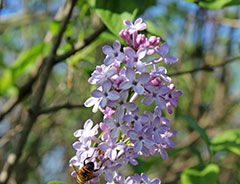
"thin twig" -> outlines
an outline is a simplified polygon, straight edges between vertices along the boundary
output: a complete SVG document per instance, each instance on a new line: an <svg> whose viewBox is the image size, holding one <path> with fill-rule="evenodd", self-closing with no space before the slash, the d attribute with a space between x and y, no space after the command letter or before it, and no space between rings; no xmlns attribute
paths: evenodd
<svg viewBox="0 0 240 184"><path fill-rule="evenodd" d="M215 65L209 65L197 68L190 70L178 72L171 74L168 75L171 76L176 76L185 74L189 74L194 73L200 71L205 71L210 72L214 71L215 68L219 67L223 67L228 64L239 59L240 59L240 56L236 56L236 57L231 58L219 64Z"/></svg>
<svg viewBox="0 0 240 184"><path fill-rule="evenodd" d="M38 111L38 115L46 114L51 113L64 109L71 109L78 108L82 108L85 106L82 104L73 104L67 103L65 104L57 106L54 106L49 108L43 109L39 112Z"/></svg>

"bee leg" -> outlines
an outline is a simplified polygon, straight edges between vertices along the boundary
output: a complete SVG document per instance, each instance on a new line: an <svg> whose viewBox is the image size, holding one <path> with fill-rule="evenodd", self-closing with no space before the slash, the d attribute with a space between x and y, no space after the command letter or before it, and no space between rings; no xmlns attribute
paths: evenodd
<svg viewBox="0 0 240 184"><path fill-rule="evenodd" d="M93 154L89 157L87 157L84 161L84 165L86 165L86 160L90 159L90 157L91 159L94 154L96 150L94 150Z"/></svg>
<svg viewBox="0 0 240 184"><path fill-rule="evenodd" d="M104 160L103 160L99 168L94 170L94 172L96 172L100 170L103 165L104 162L108 160L107 158Z"/></svg>

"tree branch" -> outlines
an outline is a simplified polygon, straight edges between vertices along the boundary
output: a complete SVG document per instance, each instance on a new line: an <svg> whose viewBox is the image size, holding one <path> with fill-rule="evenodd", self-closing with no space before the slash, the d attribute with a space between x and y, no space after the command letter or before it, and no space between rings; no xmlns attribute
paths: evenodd
<svg viewBox="0 0 240 184"><path fill-rule="evenodd" d="M73 11L73 9L77 1L78 0L72 0L70 4L70 6L68 10L68 13L65 19L62 23L58 33L55 39L53 44L54 44L50 54L47 58L42 68L42 70L39 75L39 81L37 85L37 89L32 99L32 105L30 110L29 111L27 119L23 127L24 128L20 137L17 143L17 147L14 153L13 153L9 155L7 160L3 167L3 169L0 175L0 183L3 184L7 184L10 177L18 161L22 154L23 149L26 143L29 133L30 133L34 123L36 122L38 116L38 112L40 108L41 102L42 99L46 88L47 82L48 80L54 64L57 50L61 42L63 34L70 19Z"/></svg>
<svg viewBox="0 0 240 184"><path fill-rule="evenodd" d="M64 109L70 109L79 108L83 108L84 106L84 104L73 104L67 103L62 105L56 106L54 106L46 109L42 109L42 110L38 112L38 115L46 114L51 113Z"/></svg>
<svg viewBox="0 0 240 184"><path fill-rule="evenodd" d="M240 56L236 56L236 57L231 58L219 64L215 65L209 65L197 68L190 70L177 72L172 74L169 74L169 76L176 76L185 74L189 74L194 73L200 71L205 71L210 72L214 71L215 68L219 67L223 67L228 64L239 59L240 59Z"/></svg>
<svg viewBox="0 0 240 184"><path fill-rule="evenodd" d="M36 74L32 75L28 81L21 87L18 89L19 93L17 97L15 96L10 99L9 100L4 106L2 110L2 112L0 112L0 121L2 121L5 116L9 113L10 113L12 109L26 97L30 94L32 89L32 85L35 83L39 73L40 69L41 68L38 68ZM106 30L106 28L107 27L103 26L98 29L91 35L75 46L74 48L59 56L55 56L55 61L53 64L53 65L63 61L69 57L73 55L77 52L86 47L96 39L100 34ZM43 58L43 60L46 60L48 58Z"/></svg>
<svg viewBox="0 0 240 184"><path fill-rule="evenodd" d="M65 53L61 55L57 56L56 55L55 63L61 62L62 61L73 55L77 52L81 50L82 49L87 46L94 40L103 32L107 29L105 25L104 25L101 27L95 32L83 41L75 45L74 48L73 48Z"/></svg>

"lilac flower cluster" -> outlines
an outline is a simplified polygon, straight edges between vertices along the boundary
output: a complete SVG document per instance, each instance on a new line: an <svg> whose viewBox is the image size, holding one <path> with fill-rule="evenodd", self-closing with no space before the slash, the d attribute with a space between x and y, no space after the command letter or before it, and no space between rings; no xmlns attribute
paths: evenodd
<svg viewBox="0 0 240 184"><path fill-rule="evenodd" d="M93 112L101 111L104 115L103 121L93 127L93 123L90 119L85 122L83 129L77 130L73 135L79 139L73 144L76 154L70 161L70 165L72 164L81 168L85 159L94 163L94 167L97 169L91 182L98 182L100 174L103 174L107 183L134 184L159 184L161 180L157 179L150 180L146 174L130 176L126 178L117 170L129 163L135 165L139 164L136 159L139 155L143 155L147 157L151 155L155 156L160 154L163 159L167 159L168 155L166 149L175 147L174 142L170 139L177 134L177 130L171 130L169 126L170 122L167 118L162 116L162 110L167 109L167 113L173 113L172 108L176 108L178 99L182 94L180 90L175 90L175 85L171 83L171 78L165 74L168 72L164 66L158 66L162 63L169 65L178 61L176 57L172 56L168 56L169 47L166 43L160 44L160 37L154 36L148 38L143 34L139 34L138 32L146 29L146 24L142 22L142 18L138 18L133 24L128 20L123 21L127 28L120 31L119 35L130 45L126 47L121 48L121 43L117 40L113 43L113 47L107 45L103 46L102 50L106 57L102 65L96 67L89 80L89 83L96 85L97 88L91 92L92 97L86 100L85 105L87 107L93 106ZM139 113L139 107L135 102L138 97L142 97L142 104L147 106L155 103L155 108L153 112L147 110L143 113ZM99 128L100 128L102 132L98 138ZM76 176L76 172L72 173Z"/></svg>

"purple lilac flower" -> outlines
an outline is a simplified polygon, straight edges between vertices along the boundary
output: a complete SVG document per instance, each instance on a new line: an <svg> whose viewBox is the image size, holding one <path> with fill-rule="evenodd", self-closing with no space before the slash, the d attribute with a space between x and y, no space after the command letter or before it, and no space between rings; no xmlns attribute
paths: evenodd
<svg viewBox="0 0 240 184"><path fill-rule="evenodd" d="M82 141L88 141L86 140L90 139L98 133L98 125L95 125L93 128L93 124L92 120L88 119L85 123L83 129L80 129L74 132L74 136L77 137L79 137L79 140Z"/></svg>
<svg viewBox="0 0 240 184"><path fill-rule="evenodd" d="M171 114L173 112L171 107L172 105L175 109L177 106L178 98L182 95L182 91L177 90L175 91L174 92L175 86L174 84L170 84L169 87L169 92L165 95L165 99L167 102L166 104L168 112Z"/></svg>
<svg viewBox="0 0 240 184"><path fill-rule="evenodd" d="M150 77L150 75L146 72L144 72L140 75L139 76L137 80L136 78L136 74L134 70L132 69L127 69L126 74L128 80L121 83L119 87L120 87L120 89L126 90L132 87L133 87L134 91L139 94L142 95L144 92L145 91L143 85L147 82L149 81Z"/></svg>
<svg viewBox="0 0 240 184"><path fill-rule="evenodd" d="M117 70L115 67L111 66L101 65L102 66L97 66L95 71L92 74L88 81L91 84L96 84L94 85L99 86L101 85L107 80L115 74L116 74Z"/></svg>
<svg viewBox="0 0 240 184"><path fill-rule="evenodd" d="M127 133L131 140L134 144L133 148L134 152L138 153L145 147L150 147L154 145L154 142L150 139L149 138L146 134L143 133L145 132L138 133L140 132L138 132L133 129L131 130L129 130L128 133Z"/></svg>
<svg viewBox="0 0 240 184"><path fill-rule="evenodd" d="M128 20L124 20L124 24L129 27L127 29L130 33L131 35L132 33L146 29L146 24L141 22L143 21L142 18L137 18L139 19L135 20L134 24Z"/></svg>
<svg viewBox="0 0 240 184"><path fill-rule="evenodd" d="M168 91L168 87L166 85L162 85L157 88L153 87L155 86L148 85L144 88L146 88L148 92L145 97L142 101L143 104L147 105L151 105L153 102L154 101L156 102L157 106L161 108L162 109L164 109L166 107L166 103L163 97L161 96L167 93Z"/></svg>
<svg viewBox="0 0 240 184"><path fill-rule="evenodd" d="M178 99L183 93L175 89L174 84L166 84L171 82L171 78L166 75L167 71L165 67L161 66L157 68L156 64L163 61L168 65L176 62L178 59L172 56L167 56L169 49L166 43L162 44L159 48L160 37L152 36L148 39L144 34L137 33L147 28L140 17L133 23L126 19L123 23L129 27L120 31L119 35L126 40L130 47L121 47L120 41L116 40L113 44L113 48L107 45L103 46L102 50L106 57L103 64L97 67L89 79L89 83L93 84L98 88L91 92L92 97L88 98L84 104L87 107L94 106L92 111L96 113L99 108L103 115L103 120L100 124L100 128L103 134L97 138L99 124L96 124L93 128L93 123L90 119L85 122L83 129L77 130L73 135L79 139L72 146L77 151L70 161L70 166L74 165L80 169L87 158L87 162L93 162L98 171L94 172L94 178L89 182L99 182L99 176L103 174L107 184L112 184L116 182L123 184L160 184L160 180L156 179L150 180L148 176L143 173L139 176L138 174L125 178L122 174L118 172L118 169L125 166L129 162L134 165L138 164L136 159L140 154L147 157L151 155L155 156L160 154L163 159L168 159L167 149L176 147L171 138L176 135L177 131L170 129L170 122L167 118L162 116L162 112L165 108L170 113L172 113L172 108L176 108ZM156 101L156 106L154 111L146 111L142 114L139 114L139 107L135 102L138 97L143 97L142 104L149 105ZM162 57L159 58L153 58L155 51ZM72 171L72 175L76 177L76 173ZM153 55L149 61L148 55Z"/></svg>
<svg viewBox="0 0 240 184"><path fill-rule="evenodd" d="M167 72L166 68L162 66L161 66L157 69L156 65L153 65L153 70L152 68L151 73L153 77L157 77L158 76L166 82L169 83L171 82L171 78L169 76L165 75Z"/></svg>
<svg viewBox="0 0 240 184"><path fill-rule="evenodd" d="M120 97L118 93L119 92L114 91L110 91L111 87L111 82L109 81L105 81L102 85L102 91L98 89L97 90L93 90L91 93L92 96L96 98L101 98L100 107L103 108L107 105L108 100L114 100L112 101L119 99Z"/></svg>
<svg viewBox="0 0 240 184"><path fill-rule="evenodd" d="M110 160L114 161L117 157L119 155L121 155L124 150L124 149L126 146L125 144L120 142L118 143L116 143L117 139L115 138L113 139L109 138L108 141L110 142L103 142L99 144L99 148L100 150L105 151L106 156L110 158ZM116 151L118 150L119 152Z"/></svg>
<svg viewBox="0 0 240 184"><path fill-rule="evenodd" d="M105 65L107 66L115 62L116 61L124 61L125 57L125 56L121 51L120 53L121 45L120 43L117 39L113 44L113 48L107 45L103 46L102 50L104 54L106 54L107 55L104 61Z"/></svg>
<svg viewBox="0 0 240 184"><path fill-rule="evenodd" d="M146 68L142 61L141 60L145 57L146 53L146 49L139 49L136 54L135 51L130 47L125 47L124 50L124 52L127 57L127 67L130 68L134 68L132 67L136 66L137 70L141 72L143 72L147 69Z"/></svg>
<svg viewBox="0 0 240 184"><path fill-rule="evenodd" d="M136 131L141 131L142 128L144 124L148 122L149 121L149 117L145 114L143 114L139 115L139 110L137 107L137 109L131 112L131 114L128 114L124 116L123 120L130 124L131 123L135 124L134 125L134 129L138 130Z"/></svg>
<svg viewBox="0 0 240 184"><path fill-rule="evenodd" d="M127 109L128 111L132 111L136 109L137 108L137 104L136 104L132 102L126 102L126 101L128 97L128 92L127 90L123 90L118 94L120 95L120 99L112 103L111 104L111 105L116 107L117 105L116 114L115 112L115 117L117 121L121 121L124 115L124 110Z"/></svg>
<svg viewBox="0 0 240 184"><path fill-rule="evenodd" d="M169 50L169 48L167 44L168 43L163 43L160 47L160 49L157 45L156 49L156 52L162 57L164 62L168 65L175 63L178 61L178 58L177 58L173 56L166 56Z"/></svg>

